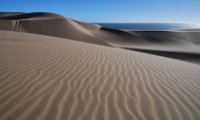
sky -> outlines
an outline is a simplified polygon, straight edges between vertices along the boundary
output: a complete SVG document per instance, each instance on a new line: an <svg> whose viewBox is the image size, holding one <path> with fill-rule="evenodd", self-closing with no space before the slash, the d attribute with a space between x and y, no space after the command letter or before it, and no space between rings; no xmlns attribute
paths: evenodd
<svg viewBox="0 0 200 120"><path fill-rule="evenodd" d="M200 23L200 0L0 0L0 12L51 12L60 14L66 17L86 22L101 23Z"/></svg>

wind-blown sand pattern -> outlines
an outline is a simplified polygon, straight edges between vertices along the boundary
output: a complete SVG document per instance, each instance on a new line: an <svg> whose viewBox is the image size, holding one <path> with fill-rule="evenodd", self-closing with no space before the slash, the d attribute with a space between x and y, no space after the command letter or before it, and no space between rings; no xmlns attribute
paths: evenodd
<svg viewBox="0 0 200 120"><path fill-rule="evenodd" d="M200 64L200 58L199 60L200 52L199 40L200 38L200 31L196 30L171 31L130 31L118 30L107 28L103 28L97 25L93 24L85 23L67 18L63 16L54 13L36 12L32 13L10 12L0 12L0 30L5 30L23 32L32 33L57 37L65 38L77 41L86 42L101 45L114 47L132 50L136 50L142 52L147 52L150 54L154 54L158 55L172 58L197 64Z"/></svg>
<svg viewBox="0 0 200 120"><path fill-rule="evenodd" d="M138 52L108 47L53 37L24 33L0 31L0 119L3 120L89 120L200 120L200 113L200 66L196 64L181 61Z"/></svg>

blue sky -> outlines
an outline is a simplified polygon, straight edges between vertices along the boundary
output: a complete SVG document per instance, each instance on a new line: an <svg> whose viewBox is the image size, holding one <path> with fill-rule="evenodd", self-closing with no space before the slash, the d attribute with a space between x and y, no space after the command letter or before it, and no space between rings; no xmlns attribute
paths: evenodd
<svg viewBox="0 0 200 120"><path fill-rule="evenodd" d="M200 23L200 0L0 0L0 11L11 11L34 12L38 12L38 11L58 13L70 18L87 22L118 22L122 23L126 22L133 23L141 23L146 22L150 23L155 22L165 22L169 23L173 22L175 23L179 22L183 23L185 22Z"/></svg>

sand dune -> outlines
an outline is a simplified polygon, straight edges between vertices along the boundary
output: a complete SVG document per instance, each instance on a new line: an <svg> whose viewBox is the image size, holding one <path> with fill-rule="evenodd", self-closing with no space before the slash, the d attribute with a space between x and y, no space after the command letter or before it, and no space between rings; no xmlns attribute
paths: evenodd
<svg viewBox="0 0 200 120"><path fill-rule="evenodd" d="M65 39L24 33L0 31L0 95L0 119L3 120L57 120L134 120L196 120L200 119L200 101L199 103L200 95L200 66L198 65L172 59L147 54L143 53L102 46Z"/></svg>
<svg viewBox="0 0 200 120"><path fill-rule="evenodd" d="M198 53L190 52L192 53L185 52L181 51L183 52L173 51L164 51L160 50L148 49L128 48L123 48L126 49L136 51L145 53L157 55L171 58L182 60L198 64L200 64L200 54Z"/></svg>
<svg viewBox="0 0 200 120"><path fill-rule="evenodd" d="M64 19L66 18L62 16L54 13L37 12L36 12L32 12L34 13L15 13L17 14L11 13L3 14L2 16L0 13L0 18L4 20L42 20L57 19Z"/></svg>
<svg viewBox="0 0 200 120"><path fill-rule="evenodd" d="M185 61L190 62L197 64L200 64L199 60L200 52L200 46L199 42L200 36L200 32L188 31L187 32L183 31L134 31L132 32L128 31L117 30L106 28L101 28L101 30L92 32L95 37L99 39L103 39L110 42L109 43L109 44L115 47L132 50L134 50L147 53L147 51L149 51L148 53L172 58Z"/></svg>
<svg viewBox="0 0 200 120"><path fill-rule="evenodd" d="M33 13L16 13L12 12L8 13L2 12L4 13L0 13L0 29L3 30L15 31L33 33L51 36L65 38L78 41L85 42L107 46L110 46L120 48L125 48L131 50L140 50L140 52L148 51L158 51L159 53L155 55L163 55L159 52L167 53L167 56L165 53L163 56L186 61L199 64L199 59L192 59L194 58L198 58L200 54L200 45L199 47L200 31L189 31L191 30L185 31L132 31L116 30L108 28L103 28L97 25L93 24L85 23L70 19L54 13L37 12ZM182 54L186 57L178 57ZM194 56L191 60L190 56ZM148 53L154 53L150 52Z"/></svg>
<svg viewBox="0 0 200 120"><path fill-rule="evenodd" d="M110 46L108 43L102 40L97 39L90 33L89 29L98 29L98 25L89 25L69 19L57 14L51 13L35 12L37 13L27 13L8 16L6 16L0 17L0 29L3 30L17 31L24 32L34 33L39 34L52 36L66 38L79 41L86 42L103 45Z"/></svg>
<svg viewBox="0 0 200 120"><path fill-rule="evenodd" d="M199 40L200 36L199 31L129 31L104 28L94 24L85 23L67 18L57 14L40 12L33 13L9 12L0 12L0 120L200 120L200 104L200 64L199 60L200 54Z"/></svg>
<svg viewBox="0 0 200 120"><path fill-rule="evenodd" d="M4 17L9 16L17 15L24 14L23 12L0 12L0 18Z"/></svg>

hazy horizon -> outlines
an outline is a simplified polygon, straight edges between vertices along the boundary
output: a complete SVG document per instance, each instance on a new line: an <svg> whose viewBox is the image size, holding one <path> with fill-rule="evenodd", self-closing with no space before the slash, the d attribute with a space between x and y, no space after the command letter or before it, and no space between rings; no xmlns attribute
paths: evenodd
<svg viewBox="0 0 200 120"><path fill-rule="evenodd" d="M15 1L9 2L11 1L1 0L0 11L3 12L51 12L60 14L66 17L82 21L96 23L200 23L200 16L198 15L200 10L200 1L196 0L166 0L168 1L160 0L106 0L67 0L69 1L63 0L54 1L52 0L35 1L31 0L29 1L23 0L19 1Z"/></svg>

